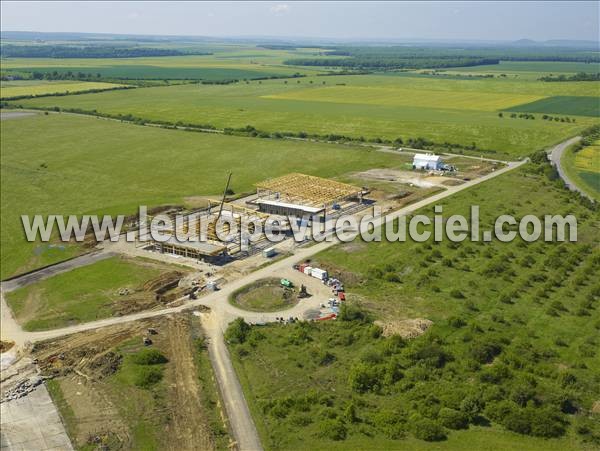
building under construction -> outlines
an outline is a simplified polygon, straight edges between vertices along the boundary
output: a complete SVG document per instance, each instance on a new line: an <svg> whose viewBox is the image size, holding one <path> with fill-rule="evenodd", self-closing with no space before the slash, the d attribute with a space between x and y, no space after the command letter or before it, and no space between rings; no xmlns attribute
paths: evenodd
<svg viewBox="0 0 600 451"><path fill-rule="evenodd" d="M350 206L362 203L362 192L361 188L348 184L313 176L297 173L291 173L280 177L264 181L256 184L257 193L256 200L251 202L258 206L259 212L288 216L298 216L323 217L327 214L341 211Z"/></svg>
<svg viewBox="0 0 600 451"><path fill-rule="evenodd" d="M263 224L268 215L240 205L209 200L206 208L192 212L186 215L178 222L172 217L173 227L169 230L161 229L161 234L169 237L164 241L153 241L153 250L163 253L167 253L190 258L212 260L225 256L234 256L243 250L242 244L246 238L241 232L242 219L250 225L248 232L252 233L252 223L257 222ZM269 244L264 238L254 241L248 245L258 249ZM176 238L189 236L193 239L184 241ZM230 233L233 224L238 233ZM217 226L221 227L220 233L217 233Z"/></svg>
<svg viewBox="0 0 600 451"><path fill-rule="evenodd" d="M170 215L173 225L170 230L160 229L161 236L167 236L166 240L152 242L151 250L195 259L216 260L225 256L243 256L266 247L270 244L264 235L257 240L254 236L252 241L240 232L242 222L248 225L249 231L244 233L253 234L252 223L260 223L263 228L266 220L270 215L305 217L322 220L325 216L350 211L354 207L362 205L362 190L356 186L304 174L293 173L256 184L257 193L255 198L247 202L245 207L241 204L225 202L225 195L229 186L231 175L228 180L222 201L208 200L207 207L186 214L179 222L175 220L175 213ZM284 233L289 227L289 223L282 221L280 228ZM177 237L193 236L192 240L182 240ZM231 233L231 223L239 233ZM217 234L217 225L221 227Z"/></svg>

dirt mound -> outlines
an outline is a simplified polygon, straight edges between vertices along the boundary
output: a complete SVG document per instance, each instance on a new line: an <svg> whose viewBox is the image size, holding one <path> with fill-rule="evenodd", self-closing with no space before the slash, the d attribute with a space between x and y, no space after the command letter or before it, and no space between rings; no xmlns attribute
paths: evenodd
<svg viewBox="0 0 600 451"><path fill-rule="evenodd" d="M161 294L170 289L175 287L181 278L183 277L184 273L179 271L171 271L162 274L155 278L146 282L142 287L143 291L154 292Z"/></svg>
<svg viewBox="0 0 600 451"><path fill-rule="evenodd" d="M591 409L591 412L595 414L600 414L600 400L598 400L594 402Z"/></svg>
<svg viewBox="0 0 600 451"><path fill-rule="evenodd" d="M394 335L398 335L404 338L410 339L411 338L415 338L423 334L433 323L432 321L421 318L414 319L389 321L384 322L382 321L375 321L375 323L383 329L383 336L388 337Z"/></svg>
<svg viewBox="0 0 600 451"><path fill-rule="evenodd" d="M9 350L13 347L15 343L11 341L1 341L0 339L0 353L3 353Z"/></svg>

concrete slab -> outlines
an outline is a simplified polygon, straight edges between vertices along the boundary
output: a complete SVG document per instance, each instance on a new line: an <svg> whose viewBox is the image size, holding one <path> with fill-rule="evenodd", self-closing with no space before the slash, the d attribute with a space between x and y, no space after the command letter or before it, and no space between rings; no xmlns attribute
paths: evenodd
<svg viewBox="0 0 600 451"><path fill-rule="evenodd" d="M32 450L48 451L53 450L69 451L73 449L57 410L52 401L45 385L39 385L37 389L25 397L0 404L0 437L1 451Z"/></svg>

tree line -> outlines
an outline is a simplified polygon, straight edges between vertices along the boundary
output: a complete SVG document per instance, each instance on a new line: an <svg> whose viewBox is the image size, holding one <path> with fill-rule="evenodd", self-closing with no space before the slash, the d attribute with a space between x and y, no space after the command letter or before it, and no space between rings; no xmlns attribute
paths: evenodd
<svg viewBox="0 0 600 451"><path fill-rule="evenodd" d="M190 55L209 55L213 53L205 52L185 52L174 49L142 47L89 46L51 45L9 45L1 45L0 52L1 57L5 58L10 57L19 58L122 58L145 57L175 56Z"/></svg>

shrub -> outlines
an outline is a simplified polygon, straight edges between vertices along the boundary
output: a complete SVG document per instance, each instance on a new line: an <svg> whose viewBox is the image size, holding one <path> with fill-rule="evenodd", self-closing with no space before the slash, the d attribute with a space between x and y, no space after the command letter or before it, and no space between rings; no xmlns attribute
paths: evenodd
<svg viewBox="0 0 600 451"><path fill-rule="evenodd" d="M151 365L160 364L168 362L168 360L161 352L156 349L143 349L137 353L132 356L132 360L135 364L142 365Z"/></svg>
<svg viewBox="0 0 600 451"><path fill-rule="evenodd" d="M332 440L338 441L346 439L347 434L347 428L341 420L337 419L327 419L319 422L319 436L325 438Z"/></svg>
<svg viewBox="0 0 600 451"><path fill-rule="evenodd" d="M447 438L446 434L442 426L441 426L436 422L432 420L425 418L412 418L411 421L411 428L413 433L415 437L421 440L428 441L441 441Z"/></svg>
<svg viewBox="0 0 600 451"><path fill-rule="evenodd" d="M153 366L141 366L137 369L134 380L134 384L140 387L145 388L149 388L153 385L159 382L162 378L162 368Z"/></svg>
<svg viewBox="0 0 600 451"><path fill-rule="evenodd" d="M227 329L225 336L226 340L231 343L240 344L245 342L248 335L252 327L246 323L243 318L238 318L232 322Z"/></svg>
<svg viewBox="0 0 600 451"><path fill-rule="evenodd" d="M357 363L349 370L349 382L352 389L353 390L359 393L364 393L370 391L378 392L380 388L381 372L376 366L361 363Z"/></svg>
<svg viewBox="0 0 600 451"><path fill-rule="evenodd" d="M373 419L373 424L389 438L397 440L404 437L405 433L406 413L402 411L386 409L378 412Z"/></svg>
<svg viewBox="0 0 600 451"><path fill-rule="evenodd" d="M454 289L450 291L450 296L456 299L462 299L465 297L463 293L459 290L458 289Z"/></svg>
<svg viewBox="0 0 600 451"><path fill-rule="evenodd" d="M363 311L357 306L349 305L347 303L343 303L341 307L339 312L338 319L342 321L356 321L367 322L369 321L369 317L367 313Z"/></svg>
<svg viewBox="0 0 600 451"><path fill-rule="evenodd" d="M476 343L472 346L470 351L471 355L474 359L480 363L490 363L495 357L501 353L502 349L501 344L492 341Z"/></svg>
<svg viewBox="0 0 600 451"><path fill-rule="evenodd" d="M465 413L457 410L443 407L439 413L439 420L442 425L447 428L452 429L465 429L468 427L469 419Z"/></svg>

